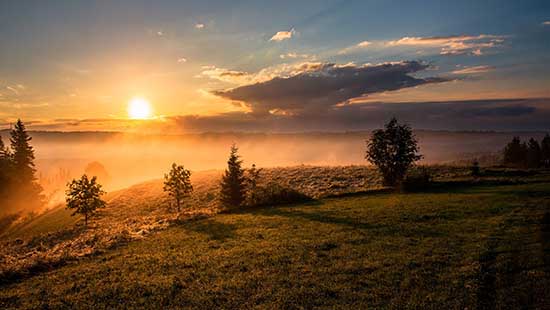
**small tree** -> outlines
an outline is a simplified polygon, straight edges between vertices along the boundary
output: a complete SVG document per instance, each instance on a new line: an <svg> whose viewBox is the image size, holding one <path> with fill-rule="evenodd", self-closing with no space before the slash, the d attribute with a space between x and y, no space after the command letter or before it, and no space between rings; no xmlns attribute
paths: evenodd
<svg viewBox="0 0 550 310"><path fill-rule="evenodd" d="M237 153L239 149L233 144L231 148L230 155L228 162L228 168L226 169L221 181L220 200L221 205L226 208L239 208L243 203L246 196L246 179L244 175L244 171L242 167L242 161Z"/></svg>
<svg viewBox="0 0 550 310"><path fill-rule="evenodd" d="M544 166L544 167L549 168L550 166L550 135L546 134L544 138L542 139L541 144L541 161Z"/></svg>
<svg viewBox="0 0 550 310"><path fill-rule="evenodd" d="M73 216L77 214L82 214L85 218L85 224L87 227L88 218L92 216L98 208L102 208L107 204L100 197L106 193L102 190L102 186L98 183L96 177L89 178L85 173L79 180L74 179L69 183L67 184L68 188L66 192L66 200L67 208L74 210Z"/></svg>
<svg viewBox="0 0 550 310"><path fill-rule="evenodd" d="M175 203L178 212L179 212L183 203L186 198L190 197L193 190L193 187L190 180L191 172L187 170L182 166L173 163L171 169L169 173L164 175L164 190L172 198Z"/></svg>
<svg viewBox="0 0 550 310"><path fill-rule="evenodd" d="M414 135L411 128L405 124L399 124L395 116L385 125L385 129L380 129L372 131L372 137L367 143L366 159L373 164L377 166L383 177L385 185L394 187L400 184L409 169L414 163L422 158L418 153L419 149Z"/></svg>
<svg viewBox="0 0 550 310"><path fill-rule="evenodd" d="M255 164L253 164L251 168L247 170L247 175L246 179L247 187L247 195L246 199L247 201L247 205L252 206L256 205L258 202L258 183L260 178L260 174L262 170L261 168L257 169Z"/></svg>

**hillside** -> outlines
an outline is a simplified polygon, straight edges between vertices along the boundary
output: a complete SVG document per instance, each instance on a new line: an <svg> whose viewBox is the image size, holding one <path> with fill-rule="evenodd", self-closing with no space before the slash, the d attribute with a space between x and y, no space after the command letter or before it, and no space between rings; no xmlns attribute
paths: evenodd
<svg viewBox="0 0 550 310"><path fill-rule="evenodd" d="M322 199L312 203L289 206L263 208L175 223L166 229L141 240L72 262L63 267L3 287L0 293L0 306L4 308L41 308L46 302L50 307L92 309L118 307L123 299L127 308L156 308L193 307L205 309L220 308L352 308L435 308L440 309L545 308L550 302L549 253L550 211L550 179L545 175L529 179L511 178L505 182L460 183L441 183L428 192L403 194L373 192L346 197ZM123 199L121 194L111 199Z"/></svg>

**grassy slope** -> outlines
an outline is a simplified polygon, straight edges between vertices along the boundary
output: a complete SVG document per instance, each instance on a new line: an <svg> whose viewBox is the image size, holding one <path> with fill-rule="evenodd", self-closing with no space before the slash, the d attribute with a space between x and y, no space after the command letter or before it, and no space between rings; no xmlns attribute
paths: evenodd
<svg viewBox="0 0 550 310"><path fill-rule="evenodd" d="M208 219L186 222L119 249L75 263L3 288L0 293L0 307L36 308L46 304L61 308L90 308L119 307L123 301L129 307L165 308L187 306L209 309L219 306L230 308L259 306L267 308L295 308L319 306L330 308L382 307L439 308L485 308L530 305L542 307L550 302L549 260L550 220L549 182L540 184L453 189L453 193L441 192L411 194L379 194L324 200L319 203L275 208L268 208L233 214L221 214Z"/></svg>

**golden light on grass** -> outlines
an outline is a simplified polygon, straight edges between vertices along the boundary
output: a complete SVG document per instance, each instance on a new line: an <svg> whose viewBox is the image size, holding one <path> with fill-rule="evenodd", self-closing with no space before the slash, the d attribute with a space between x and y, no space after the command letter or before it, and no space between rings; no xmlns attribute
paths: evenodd
<svg viewBox="0 0 550 310"><path fill-rule="evenodd" d="M128 115L130 119L148 119L152 117L152 110L151 105L147 99L140 97L134 97L129 101L128 106Z"/></svg>

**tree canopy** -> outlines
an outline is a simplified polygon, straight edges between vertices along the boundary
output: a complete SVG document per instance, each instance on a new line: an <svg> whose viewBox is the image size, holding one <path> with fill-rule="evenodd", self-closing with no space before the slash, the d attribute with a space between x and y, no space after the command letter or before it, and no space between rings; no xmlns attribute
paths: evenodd
<svg viewBox="0 0 550 310"><path fill-rule="evenodd" d="M174 201L176 205L178 211L180 211L181 206L186 198L190 197L193 190L192 184L190 180L191 172L183 167L173 162L171 169L169 173L164 175L164 190Z"/></svg>
<svg viewBox="0 0 550 310"><path fill-rule="evenodd" d="M400 185L408 170L414 163L423 157L418 154L419 150L416 139L411 129L408 125L399 123L395 117L385 124L385 129L373 130L371 139L367 143L366 159L377 167L381 173L383 177L385 185L390 186Z"/></svg>
<svg viewBox="0 0 550 310"><path fill-rule="evenodd" d="M95 176L90 179L85 173L80 179L74 179L69 183L67 184L68 188L66 192L66 204L68 209L74 210L73 216L77 214L82 214L85 218L85 223L87 226L88 218L94 214L98 208L103 208L107 203L100 198L106 192L102 190L102 186L97 182L97 178Z"/></svg>

